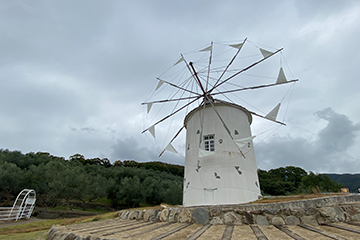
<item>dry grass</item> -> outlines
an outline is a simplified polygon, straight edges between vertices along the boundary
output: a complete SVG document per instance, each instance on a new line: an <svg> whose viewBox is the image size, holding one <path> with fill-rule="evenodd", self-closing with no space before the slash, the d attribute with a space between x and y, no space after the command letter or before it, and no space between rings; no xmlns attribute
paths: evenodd
<svg viewBox="0 0 360 240"><path fill-rule="evenodd" d="M66 225L78 223L90 222L96 219L97 220L101 220L105 219L114 218L117 216L118 212L111 212L109 213L92 216L82 217L77 218L59 219L46 220L37 222L35 222L19 225L9 227L5 227L0 229L0 235L4 235L18 233L26 233L46 230L50 229L53 225Z"/></svg>

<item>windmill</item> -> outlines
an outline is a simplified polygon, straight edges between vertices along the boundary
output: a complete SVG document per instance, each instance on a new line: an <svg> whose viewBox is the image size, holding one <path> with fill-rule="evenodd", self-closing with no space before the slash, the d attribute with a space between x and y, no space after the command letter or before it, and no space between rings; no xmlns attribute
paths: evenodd
<svg viewBox="0 0 360 240"><path fill-rule="evenodd" d="M258 76L251 74L246 74L256 67L258 71L265 71L258 67L272 57L280 53L282 49L269 50L255 46L261 52L241 58L239 53L244 51L243 46L250 41L246 39L240 43L230 44L218 44L226 50L217 51L214 43L187 54L181 54L179 60L175 62L172 68L177 68L173 72L165 74L157 78L158 82L155 92L167 85L171 87L173 91L165 99L146 101L141 104L147 105L147 114L152 108L153 104L168 103L174 103L171 113L159 119L146 128L142 133L149 132L155 139L155 127L174 116L180 112L186 112L183 124L160 154L160 156L166 151L177 152L172 144L181 132L186 128L185 161L185 171L183 191L183 206L192 206L228 204L235 204L244 203L256 200L261 195L253 144L253 137L250 127L254 116L274 122L281 125L286 125L276 119L282 103L278 103L267 115L251 111L231 100L229 96L241 92L286 85L290 83L295 83L298 79L288 80L281 65L277 70L276 82L266 83L250 80L250 86L243 85L244 79ZM187 56L193 54L201 54L196 62L189 61ZM231 54L230 58L224 57Z"/></svg>

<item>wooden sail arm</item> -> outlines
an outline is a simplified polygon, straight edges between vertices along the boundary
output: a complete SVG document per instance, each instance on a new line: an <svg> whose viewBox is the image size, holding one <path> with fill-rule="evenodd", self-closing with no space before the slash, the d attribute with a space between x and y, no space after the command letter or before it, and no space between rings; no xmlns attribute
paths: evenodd
<svg viewBox="0 0 360 240"><path fill-rule="evenodd" d="M196 92L191 91L187 89L176 85L170 82L163 80L159 78L155 78L158 79L160 81L162 81L174 87L190 93L200 96L202 94L200 94Z"/></svg>
<svg viewBox="0 0 360 240"><path fill-rule="evenodd" d="M185 125L183 125L178 131L169 143L170 144L174 141L181 132L185 127ZM159 155L160 158L162 155L166 150L166 147Z"/></svg>
<svg viewBox="0 0 360 240"><path fill-rule="evenodd" d="M162 122L168 118L172 116L186 107L190 105L203 96L201 95L202 96L198 96L197 98L186 104L172 113L163 118L151 126L154 126ZM148 128L144 130L141 132L143 133L145 132L150 129Z"/></svg>
<svg viewBox="0 0 360 240"><path fill-rule="evenodd" d="M210 94L212 95L216 95L228 93L242 91L246 90L250 90L262 88L275 86L283 84L295 82L300 80L298 79L293 79L295 80L290 80L286 82L278 83L269 84L265 85L260 85L249 87L242 88L238 89L236 89L225 91L214 93Z"/></svg>
<svg viewBox="0 0 360 240"><path fill-rule="evenodd" d="M258 61L252 64L236 73L224 80L216 85L214 85L212 89L209 90L209 94L210 93L216 88L230 80L236 76L248 70L253 67L262 62L268 58L274 55L283 50L283 48L282 48L278 50L269 55L270 56L265 57Z"/></svg>
<svg viewBox="0 0 360 240"><path fill-rule="evenodd" d="M193 75L195 79L200 87L204 95L206 92L203 86L202 85L202 84L194 67L192 62L189 63L189 64L192 70Z"/></svg>
<svg viewBox="0 0 360 240"><path fill-rule="evenodd" d="M227 70L231 65L236 58L242 48L243 47L240 47L234 56L224 70L219 78L214 85L215 86L217 85L222 78L224 74L225 74ZM246 42L247 38L246 37L242 44L244 44ZM208 92L210 92L214 89L212 89Z"/></svg>
<svg viewBox="0 0 360 240"><path fill-rule="evenodd" d="M182 54L181 55L181 56L186 65L186 66L191 74L192 76L195 80L201 89L204 95L206 93L202 85L200 80L197 75L197 73L194 68L193 65L193 64L191 61L188 65L188 63Z"/></svg>
<svg viewBox="0 0 360 240"><path fill-rule="evenodd" d="M256 113L248 110L250 113L256 116L266 119L270 121L272 121L279 124L286 126L286 124L282 122L275 120L270 119L266 117Z"/></svg>
<svg viewBox="0 0 360 240"><path fill-rule="evenodd" d="M187 100L199 97L197 96L190 96L192 97L187 97L172 99L168 99L160 100L149 102L144 102L140 104L142 105L157 103L162 103L176 101Z"/></svg>
<svg viewBox="0 0 360 240"><path fill-rule="evenodd" d="M212 57L213 51L212 52L213 46L213 42L211 42L211 49L209 59L208 70L207 74L206 87L206 92L208 89L209 80L211 65L212 61Z"/></svg>

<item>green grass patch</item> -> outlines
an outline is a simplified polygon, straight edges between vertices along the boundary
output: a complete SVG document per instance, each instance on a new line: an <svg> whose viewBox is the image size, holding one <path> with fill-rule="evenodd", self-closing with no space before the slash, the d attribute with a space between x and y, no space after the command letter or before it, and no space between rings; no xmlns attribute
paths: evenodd
<svg viewBox="0 0 360 240"><path fill-rule="evenodd" d="M80 207L72 207L71 210L74 211L74 210L80 212L88 212L101 214L106 213L110 212L102 209L97 209L89 208L85 209ZM50 210L61 211L69 211L69 209L65 206L55 206L57 207L50 208Z"/></svg>
<svg viewBox="0 0 360 240"><path fill-rule="evenodd" d="M38 231L26 233L19 233L4 235L0 235L0 240L25 240L23 239L32 240L46 240L47 238L47 234L48 230L44 230L42 231Z"/></svg>

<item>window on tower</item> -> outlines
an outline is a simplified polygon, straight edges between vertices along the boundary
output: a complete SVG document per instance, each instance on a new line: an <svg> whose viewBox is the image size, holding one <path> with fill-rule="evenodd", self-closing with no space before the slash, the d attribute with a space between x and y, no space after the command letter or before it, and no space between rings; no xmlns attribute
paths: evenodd
<svg viewBox="0 0 360 240"><path fill-rule="evenodd" d="M215 146L214 135L205 135L204 138L204 145L205 151L215 151Z"/></svg>

